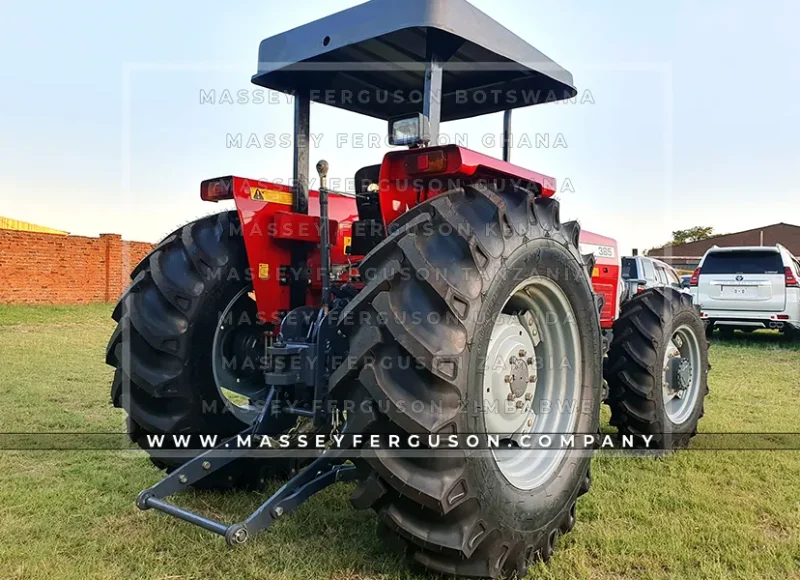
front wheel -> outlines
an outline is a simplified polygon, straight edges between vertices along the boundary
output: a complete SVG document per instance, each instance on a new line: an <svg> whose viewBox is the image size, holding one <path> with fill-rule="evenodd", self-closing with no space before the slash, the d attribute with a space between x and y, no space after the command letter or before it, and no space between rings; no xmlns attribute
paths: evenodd
<svg viewBox="0 0 800 580"><path fill-rule="evenodd" d="M499 188L475 185L445 193L410 210L391 226L394 232L365 258L360 269L368 284L343 313L340 329L349 338L351 363L336 370L331 380L337 400L356 396L359 428L379 434L434 435L500 434L503 449L405 454L388 451L367 452L357 463L363 478L352 499L355 507L376 509L383 531L402 538L414 560L437 573L467 577L524 576L530 561L549 559L560 535L574 527L577 497L589 490L591 452L575 447L543 451L524 448L525 435L594 433L598 430L602 355L598 308L584 260L577 248L579 228L576 222L560 224L557 201L535 196L514 186Z"/></svg>
<svg viewBox="0 0 800 580"><path fill-rule="evenodd" d="M624 305L619 318L614 325L614 336L608 356L606 379L609 385L609 403L612 413L611 422L624 435L652 435L650 448L665 449L684 447L697 432L698 421L704 414L704 399L708 392L707 377L709 368L708 349L704 323L689 296L672 288L653 288L639 294Z"/></svg>

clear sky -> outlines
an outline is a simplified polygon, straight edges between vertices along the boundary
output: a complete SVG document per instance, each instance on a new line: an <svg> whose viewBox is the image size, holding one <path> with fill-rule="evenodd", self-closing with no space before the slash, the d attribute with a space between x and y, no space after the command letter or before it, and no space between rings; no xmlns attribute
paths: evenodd
<svg viewBox="0 0 800 580"><path fill-rule="evenodd" d="M707 224L722 234L781 221L800 224L800 38L800 1L721 0L642 2L638 0L472 0L475 5L572 72L581 95L591 96L582 104L548 104L515 111L514 134L532 144L513 151L513 162L552 176L571 186L560 194L563 218L579 218L585 228L618 238L623 250L652 247L668 240L672 230ZM360 2L356 0L234 1L48 2L0 0L0 72L0 214L85 235L114 231L129 239L156 241L184 222L222 208L199 201L199 182L205 178L227 174L288 179L291 175L291 148L279 146L281 135L292 132L292 109L285 97L261 104L201 104L200 92L252 90L259 40ZM385 123L315 104L312 108L312 131L320 140L310 159L328 158L333 178L350 179L359 167L379 162L384 150L338 143L337 133L384 135ZM445 124L441 131L468 135L470 148L501 154L482 137L501 133L501 115ZM228 134L244 134L243 147L227 147ZM244 147L254 133L262 147ZM276 134L277 145L265 147L268 134Z"/></svg>

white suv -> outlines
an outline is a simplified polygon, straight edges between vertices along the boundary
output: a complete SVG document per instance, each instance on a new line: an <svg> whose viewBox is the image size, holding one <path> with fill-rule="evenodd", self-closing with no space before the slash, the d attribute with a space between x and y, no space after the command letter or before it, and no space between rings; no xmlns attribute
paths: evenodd
<svg viewBox="0 0 800 580"><path fill-rule="evenodd" d="M716 325L722 332L731 333L736 329L751 331L758 328L773 328L797 335L800 329L800 263L781 245L767 247L713 247L706 252L690 280L690 287L695 303L701 308L701 315L707 322L707 331L710 335Z"/></svg>

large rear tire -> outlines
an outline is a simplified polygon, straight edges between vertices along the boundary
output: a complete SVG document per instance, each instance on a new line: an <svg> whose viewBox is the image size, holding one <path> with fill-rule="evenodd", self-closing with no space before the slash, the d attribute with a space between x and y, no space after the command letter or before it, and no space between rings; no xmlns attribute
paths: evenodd
<svg viewBox="0 0 800 580"><path fill-rule="evenodd" d="M609 403L611 410L611 424L617 426L622 435L652 435L651 449L664 450L685 447L697 432L698 422L704 412L704 400L708 391L707 376L709 369L706 328L690 296L673 288L666 287L649 289L637 295L624 305L619 318L615 323L613 337L606 368L606 379L609 385Z"/></svg>
<svg viewBox="0 0 800 580"><path fill-rule="evenodd" d="M362 261L361 274L368 283L342 314L340 328L351 344L347 361L334 372L331 380L334 396L347 407L346 397L356 399L347 421L360 421L359 430L383 434L462 434L490 432L495 418L485 408L494 394L487 358L498 318L526 311L518 292L528 280L546 299L529 308L544 336L536 351L537 371L526 366L523 373L539 373L542 384L571 386L576 404L569 432L595 433L598 427L602 377L599 303L593 293L585 261L577 249L580 228L576 222L560 224L558 202L509 185L502 188L475 185L447 192L408 211L389 228L393 232ZM514 475L495 453L481 451L410 457L386 451L366 452L358 463L362 479L351 500L356 508L377 510L383 531L401 538L415 561L436 572L467 577L496 577L502 574L524 574L531 562L550 559L558 537L574 528L577 498L589 490L591 451L570 448L548 464L542 479L524 469ZM550 337L569 337L575 348L569 361L547 361ZM546 300L557 300L573 315L567 320L547 320ZM514 391L519 377L515 376L506 387ZM541 451L517 450L519 454Z"/></svg>
<svg viewBox="0 0 800 580"><path fill-rule="evenodd" d="M264 330L257 320L255 302L246 294L252 285L236 212L222 212L187 224L164 239L132 272L132 282L122 295L112 315L118 323L107 348L107 363L116 368L111 393L113 404L128 413L128 432L132 440L143 446L148 435L197 434L233 435L244 429L255 416L259 384L263 386L263 376L257 360L237 360L228 356L220 366L220 345L255 337ZM241 459L203 479L198 488L259 487L268 479L284 477L292 467L289 462L280 458L268 460ZM244 397L235 403L227 397L218 380L220 376L252 386L252 401ZM148 449L151 459L157 467L172 471L190 458L173 452Z"/></svg>

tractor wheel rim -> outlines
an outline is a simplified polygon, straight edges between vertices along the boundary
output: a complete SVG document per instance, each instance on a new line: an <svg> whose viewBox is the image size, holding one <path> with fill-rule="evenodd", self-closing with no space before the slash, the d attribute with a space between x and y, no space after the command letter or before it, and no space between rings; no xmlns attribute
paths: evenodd
<svg viewBox="0 0 800 580"><path fill-rule="evenodd" d="M217 321L212 346L212 368L214 380L220 397L225 406L224 412L229 412L246 424L252 424L257 418L267 390L261 373L242 373L244 367L252 370L251 365L260 365L260 360L241 361L226 352L226 348L237 329L237 323L241 321L242 313L246 314L251 325L256 323L257 309L251 296L252 286L248 285L243 288L230 300Z"/></svg>
<svg viewBox="0 0 800 580"><path fill-rule="evenodd" d="M501 436L500 449L492 449L492 455L499 470L510 484L521 490L531 490L543 484L558 468L568 452L568 448L561 448L560 434L574 434L579 412L578 399L582 381L580 337L573 311L566 295L556 283L547 278L537 276L527 279L515 288L495 323L489 342L483 379L483 415L487 434Z"/></svg>
<svg viewBox="0 0 800 580"><path fill-rule="evenodd" d="M687 421L693 414L700 388L700 343L693 329L684 325L676 329L671 338L664 357L663 380L663 404L668 418L674 424L681 424Z"/></svg>

